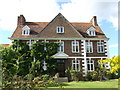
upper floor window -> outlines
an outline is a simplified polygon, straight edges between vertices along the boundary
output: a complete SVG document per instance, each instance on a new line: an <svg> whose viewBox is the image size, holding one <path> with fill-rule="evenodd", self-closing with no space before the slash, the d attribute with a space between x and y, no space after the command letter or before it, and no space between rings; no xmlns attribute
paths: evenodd
<svg viewBox="0 0 120 90"><path fill-rule="evenodd" d="M22 35L29 35L30 33L30 29L26 24L22 29Z"/></svg>
<svg viewBox="0 0 120 90"><path fill-rule="evenodd" d="M75 53L79 53L79 42L77 41L72 41L72 52Z"/></svg>
<svg viewBox="0 0 120 90"><path fill-rule="evenodd" d="M100 53L104 53L104 42L97 42L97 52Z"/></svg>
<svg viewBox="0 0 120 90"><path fill-rule="evenodd" d="M47 46L45 44L44 49L45 50L47 50ZM44 43L45 42L49 43L49 41L41 41Z"/></svg>
<svg viewBox="0 0 120 90"><path fill-rule="evenodd" d="M86 52L88 53L92 53L93 51L93 49L92 42L86 42Z"/></svg>
<svg viewBox="0 0 120 90"><path fill-rule="evenodd" d="M87 60L87 70L90 71L94 71L94 60Z"/></svg>
<svg viewBox="0 0 120 90"><path fill-rule="evenodd" d="M58 26L56 29L57 33L64 33L64 27L62 26Z"/></svg>
<svg viewBox="0 0 120 90"><path fill-rule="evenodd" d="M80 71L80 60L72 60L72 69L78 71Z"/></svg>
<svg viewBox="0 0 120 90"><path fill-rule="evenodd" d="M59 53L60 52L64 52L64 41L61 41L59 42L60 46L58 48Z"/></svg>
<svg viewBox="0 0 120 90"><path fill-rule="evenodd" d="M91 36L96 36L96 31L95 33L96 29L94 27L90 27L87 31L88 35Z"/></svg>

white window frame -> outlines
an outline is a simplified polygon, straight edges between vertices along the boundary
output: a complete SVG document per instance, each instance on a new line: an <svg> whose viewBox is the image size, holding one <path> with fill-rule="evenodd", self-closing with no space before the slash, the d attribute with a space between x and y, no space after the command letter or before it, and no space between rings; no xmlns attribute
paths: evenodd
<svg viewBox="0 0 120 90"><path fill-rule="evenodd" d="M22 35L29 35L30 33L30 29L26 24L22 29Z"/></svg>
<svg viewBox="0 0 120 90"><path fill-rule="evenodd" d="M94 64L94 60L86 60L87 62L87 71L93 71L94 71L94 67L95 69ZM88 64L90 65L90 70L88 70ZM93 70L92 69L91 67L93 66ZM92 62L91 63L91 61L92 61ZM88 63L88 62L89 62L90 63Z"/></svg>
<svg viewBox="0 0 120 90"><path fill-rule="evenodd" d="M110 62L106 62L108 63L104 63L104 65L106 69L110 69L111 67L110 66Z"/></svg>
<svg viewBox="0 0 120 90"><path fill-rule="evenodd" d="M93 53L93 43L91 42L86 42L86 53ZM90 51L91 48L92 51ZM87 51L87 49L88 49L88 50Z"/></svg>
<svg viewBox="0 0 120 90"><path fill-rule="evenodd" d="M79 53L79 41L75 41L77 40L73 41L72 42L72 53ZM76 47L78 46L78 51L76 51ZM74 49L75 46L75 51L73 51ZM77 44L76 45L76 43L77 43Z"/></svg>
<svg viewBox="0 0 120 90"><path fill-rule="evenodd" d="M58 48L58 52L64 52L64 41L59 41L60 45ZM63 46L63 51L62 49Z"/></svg>
<svg viewBox="0 0 120 90"><path fill-rule="evenodd" d="M32 40L27 41L28 44L30 49L32 49L31 45L34 43L36 43L36 41Z"/></svg>
<svg viewBox="0 0 120 90"><path fill-rule="evenodd" d="M64 27L62 26L57 26L56 31L58 33L64 33Z"/></svg>
<svg viewBox="0 0 120 90"><path fill-rule="evenodd" d="M44 47L44 50L47 50L46 44ZM45 40L43 41L41 42L50 42Z"/></svg>
<svg viewBox="0 0 120 90"><path fill-rule="evenodd" d="M93 30L89 30L89 36L96 36L95 31Z"/></svg>
<svg viewBox="0 0 120 90"><path fill-rule="evenodd" d="M88 35L91 36L96 36L96 29L94 27L90 27L87 31Z"/></svg>
<svg viewBox="0 0 120 90"><path fill-rule="evenodd" d="M104 42L97 42L97 52L100 53L104 53L105 52L104 49ZM102 50L101 47L103 47L103 51L101 51ZM103 43L99 45L98 44L98 43ZM99 48L100 46L100 51L99 50L98 46Z"/></svg>
<svg viewBox="0 0 120 90"><path fill-rule="evenodd" d="M80 60L72 60L72 68L73 70L80 71ZM75 64L75 68L74 70L74 66ZM78 64L78 69L77 67ZM75 61L75 62L74 63L74 61Z"/></svg>

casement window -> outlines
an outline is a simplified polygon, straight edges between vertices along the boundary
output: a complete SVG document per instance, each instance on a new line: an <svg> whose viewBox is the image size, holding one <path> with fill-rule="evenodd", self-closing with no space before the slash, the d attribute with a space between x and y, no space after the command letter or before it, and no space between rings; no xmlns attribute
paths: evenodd
<svg viewBox="0 0 120 90"><path fill-rule="evenodd" d="M58 48L58 52L64 52L64 41L60 41L59 44L60 46Z"/></svg>
<svg viewBox="0 0 120 90"><path fill-rule="evenodd" d="M110 62L107 62L103 64L103 67L107 68L105 69L110 69Z"/></svg>
<svg viewBox="0 0 120 90"><path fill-rule="evenodd" d="M94 60L87 60L87 71L94 71Z"/></svg>
<svg viewBox="0 0 120 90"><path fill-rule="evenodd" d="M96 36L96 31L95 33L96 29L94 27L90 27L87 31L88 35L91 36Z"/></svg>
<svg viewBox="0 0 120 90"><path fill-rule="evenodd" d="M104 42L97 42L97 52L100 53L104 53Z"/></svg>
<svg viewBox="0 0 120 90"><path fill-rule="evenodd" d="M86 53L93 53L93 47L92 42L86 42Z"/></svg>
<svg viewBox="0 0 120 90"><path fill-rule="evenodd" d="M31 45L36 42L32 40L27 41L28 44L30 49L32 48Z"/></svg>
<svg viewBox="0 0 120 90"><path fill-rule="evenodd" d="M30 45L31 45L36 42L32 40L26 42Z"/></svg>
<svg viewBox="0 0 120 90"><path fill-rule="evenodd" d="M27 25L23 27L22 30L22 35L29 35L30 33L30 29Z"/></svg>
<svg viewBox="0 0 120 90"><path fill-rule="evenodd" d="M93 30L89 31L89 36L95 36L95 34L96 36L95 31L91 31Z"/></svg>
<svg viewBox="0 0 120 90"><path fill-rule="evenodd" d="M56 32L59 33L64 33L64 27L63 26L59 26L56 28Z"/></svg>
<svg viewBox="0 0 120 90"><path fill-rule="evenodd" d="M44 50L47 50L46 44L44 47ZM44 42L50 42L48 41L41 41Z"/></svg>
<svg viewBox="0 0 120 90"><path fill-rule="evenodd" d="M72 41L72 53L79 53L79 42L77 41Z"/></svg>
<svg viewBox="0 0 120 90"><path fill-rule="evenodd" d="M78 71L80 71L80 60L72 60L72 69Z"/></svg>
<svg viewBox="0 0 120 90"><path fill-rule="evenodd" d="M22 35L29 35L29 30L23 30L22 33Z"/></svg>

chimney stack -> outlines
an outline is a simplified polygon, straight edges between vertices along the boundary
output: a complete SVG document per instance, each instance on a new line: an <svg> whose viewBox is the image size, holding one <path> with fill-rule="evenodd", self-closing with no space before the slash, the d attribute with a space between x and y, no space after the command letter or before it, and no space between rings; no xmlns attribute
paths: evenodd
<svg viewBox="0 0 120 90"><path fill-rule="evenodd" d="M24 25L26 21L25 17L23 15L19 15L21 16L18 16L18 25Z"/></svg>
<svg viewBox="0 0 120 90"><path fill-rule="evenodd" d="M90 22L95 26L98 26L97 21L97 16L93 16L93 17Z"/></svg>

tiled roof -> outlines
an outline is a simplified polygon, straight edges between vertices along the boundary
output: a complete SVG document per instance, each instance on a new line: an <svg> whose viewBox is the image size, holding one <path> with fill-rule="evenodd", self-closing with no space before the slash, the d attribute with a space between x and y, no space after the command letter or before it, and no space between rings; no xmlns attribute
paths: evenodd
<svg viewBox="0 0 120 90"><path fill-rule="evenodd" d="M60 37L61 39L61 37L66 38L71 38L69 37L74 38L74 37L77 38L75 37L80 38L82 37L87 38L107 38L103 32L97 24L96 26L94 25L90 22L86 23L76 22L69 22L63 15L59 14L50 22L26 22L22 25L18 25L16 29L11 37L12 38L23 38L27 37L28 38L41 37L56 38ZM58 25L62 25L66 27L65 28L66 32L65 33L60 35L61 34L56 34L56 28ZM96 36L88 36L87 31L91 26L95 28L96 30ZM26 24L30 29L30 35L22 35L22 29Z"/></svg>
<svg viewBox="0 0 120 90"><path fill-rule="evenodd" d="M9 47L11 45L9 44L0 44L1 45L4 47Z"/></svg>

